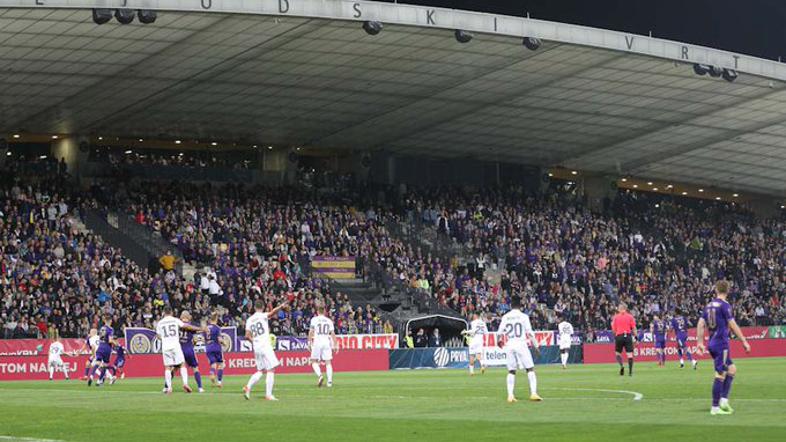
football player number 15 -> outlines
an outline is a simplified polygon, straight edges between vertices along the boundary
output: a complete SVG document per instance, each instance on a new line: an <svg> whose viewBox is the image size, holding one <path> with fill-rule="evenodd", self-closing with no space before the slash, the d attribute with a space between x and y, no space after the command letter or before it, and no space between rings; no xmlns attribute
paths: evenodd
<svg viewBox="0 0 786 442"><path fill-rule="evenodd" d="M173 323L174 324L169 324L162 329L163 335L165 338L174 337L178 336L178 332L177 325Z"/></svg>

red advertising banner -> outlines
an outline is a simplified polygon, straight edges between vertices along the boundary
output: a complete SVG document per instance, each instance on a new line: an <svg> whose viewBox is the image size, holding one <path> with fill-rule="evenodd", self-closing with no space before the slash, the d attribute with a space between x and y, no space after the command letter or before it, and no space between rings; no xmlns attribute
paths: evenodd
<svg viewBox="0 0 786 442"><path fill-rule="evenodd" d="M550 345L555 345L555 333L552 331L534 331L535 336L539 346ZM489 332L484 337L484 347L497 347L497 340L498 332Z"/></svg>
<svg viewBox="0 0 786 442"><path fill-rule="evenodd" d="M761 339L750 342L752 348L751 353L746 354L740 341L732 340L730 344L731 355L732 359L752 357L779 357L786 356L786 339ZM584 358L584 363L615 363L614 343L607 344L584 344L583 348ZM656 353L653 343L636 343L634 350L634 357L636 361L656 361ZM665 349L668 361L678 360L676 344L668 343ZM696 345L695 339L687 345L692 354L696 357ZM698 357L699 360L710 358L706 354Z"/></svg>
<svg viewBox="0 0 786 442"><path fill-rule="evenodd" d="M337 335L337 344L339 349L356 350L383 349L397 349L399 345L399 334L356 334L354 335Z"/></svg>
<svg viewBox="0 0 786 442"><path fill-rule="evenodd" d="M0 356L0 381L48 379L47 356ZM343 351L334 355L333 366L336 371L368 371L389 370L388 350L380 349L378 350L352 351ZM127 355L124 370L127 377L163 377L163 364L161 355L153 354L142 354L138 355ZM310 352L277 352L281 365L276 369L276 373L311 373L312 369L309 363ZM224 360L226 365L225 374L230 375L252 374L257 370L253 353L224 353ZM63 360L68 368L71 378L79 378L83 373L87 360L84 356L76 357L65 356ZM200 352L197 356L202 371L207 372L209 364L205 354ZM62 379L62 373L55 373L56 379Z"/></svg>
<svg viewBox="0 0 786 442"><path fill-rule="evenodd" d="M0 356L24 356L47 355L51 341L46 339L13 339L9 340L0 340ZM79 351L85 343L85 339L61 339L60 341L64 346L66 353L74 353Z"/></svg>

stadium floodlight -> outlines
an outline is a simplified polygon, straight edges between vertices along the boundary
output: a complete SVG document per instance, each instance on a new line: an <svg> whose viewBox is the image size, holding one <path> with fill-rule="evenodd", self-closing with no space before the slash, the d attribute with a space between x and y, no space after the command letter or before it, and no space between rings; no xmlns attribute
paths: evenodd
<svg viewBox="0 0 786 442"><path fill-rule="evenodd" d="M364 21L362 27L367 34L372 36L377 35L382 31L383 27L383 23L378 21Z"/></svg>
<svg viewBox="0 0 786 442"><path fill-rule="evenodd" d="M462 44L470 42L473 38L474 37L472 33L463 30L457 29L456 29L454 34L457 41Z"/></svg>
<svg viewBox="0 0 786 442"><path fill-rule="evenodd" d="M723 79L729 82L733 82L738 78L738 74L736 70L730 69L724 69L722 75Z"/></svg>
<svg viewBox="0 0 786 442"><path fill-rule="evenodd" d="M113 10L109 9L100 8L92 9L92 17L95 24L100 25L104 24L108 22L112 19L113 14Z"/></svg>
<svg viewBox="0 0 786 442"><path fill-rule="evenodd" d="M710 71L711 67L707 65L697 63L693 65L694 72L698 75L702 76L706 74Z"/></svg>
<svg viewBox="0 0 786 442"><path fill-rule="evenodd" d="M723 74L723 69L719 67L713 66L711 66L709 72L710 76L716 78L720 78Z"/></svg>
<svg viewBox="0 0 786 442"><path fill-rule="evenodd" d="M157 18L157 14L156 11L150 10L138 10L137 14L140 23L146 24L150 24L155 22Z"/></svg>
<svg viewBox="0 0 786 442"><path fill-rule="evenodd" d="M534 51L540 48L540 47L542 43L540 39L535 37L524 37L522 41L523 46L524 46L528 49Z"/></svg>
<svg viewBox="0 0 786 442"><path fill-rule="evenodd" d="M118 22L122 24L129 24L134 21L135 14L133 10L129 9L116 9L114 15Z"/></svg>

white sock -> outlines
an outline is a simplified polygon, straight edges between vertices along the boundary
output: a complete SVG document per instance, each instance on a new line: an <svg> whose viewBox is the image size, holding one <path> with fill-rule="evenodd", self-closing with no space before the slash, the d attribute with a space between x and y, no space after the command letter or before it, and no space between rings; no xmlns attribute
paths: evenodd
<svg viewBox="0 0 786 442"><path fill-rule="evenodd" d="M54 367L52 366L50 366L49 371L49 375L50 379L53 378L54 372Z"/></svg>
<svg viewBox="0 0 786 442"><path fill-rule="evenodd" d="M333 369L331 361L326 364L327 380L328 384L332 384L333 373Z"/></svg>
<svg viewBox="0 0 786 442"><path fill-rule="evenodd" d="M684 365L684 361L681 357L680 361L680 365Z"/></svg>
<svg viewBox="0 0 786 442"><path fill-rule="evenodd" d="M514 394L515 382L515 375L513 374L508 373L507 378L507 386L508 396L513 396Z"/></svg>
<svg viewBox="0 0 786 442"><path fill-rule="evenodd" d="M184 387L188 385L188 374L187 369L185 366L181 366L180 369L180 373L183 383Z"/></svg>
<svg viewBox="0 0 786 442"><path fill-rule="evenodd" d="M172 373L169 368L165 368L165 385L167 389L171 389L172 379Z"/></svg>
<svg viewBox="0 0 786 442"><path fill-rule="evenodd" d="M273 396L274 376L274 372L267 372L266 377L266 396L268 397Z"/></svg>
<svg viewBox="0 0 786 442"><path fill-rule="evenodd" d="M320 366L318 362L314 362L313 364L312 362L312 367L317 377L321 376L321 370Z"/></svg>
<svg viewBox="0 0 786 442"><path fill-rule="evenodd" d="M70 379L69 378L69 376L67 367L64 366L62 370L66 380Z"/></svg>
<svg viewBox="0 0 786 442"><path fill-rule="evenodd" d="M728 405L728 398L725 398L721 397L720 400L719 404L722 405Z"/></svg>
<svg viewBox="0 0 786 442"><path fill-rule="evenodd" d="M566 366L568 358L568 354L566 353L561 353L561 361L563 366Z"/></svg>
<svg viewBox="0 0 786 442"><path fill-rule="evenodd" d="M474 362L469 365L469 372L470 374L474 374Z"/></svg>
<svg viewBox="0 0 786 442"><path fill-rule="evenodd" d="M529 371L527 374L529 382L530 390L531 394L533 394L533 395L537 393L537 380L536 375L534 371Z"/></svg>
<svg viewBox="0 0 786 442"><path fill-rule="evenodd" d="M261 378L263 374L261 371L256 371L250 378L247 383L247 387L249 391L250 390L258 383Z"/></svg>

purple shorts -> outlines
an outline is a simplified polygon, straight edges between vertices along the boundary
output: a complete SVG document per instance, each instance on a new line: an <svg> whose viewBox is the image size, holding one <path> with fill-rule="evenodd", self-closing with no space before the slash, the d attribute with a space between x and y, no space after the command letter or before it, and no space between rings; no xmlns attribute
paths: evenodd
<svg viewBox="0 0 786 442"><path fill-rule="evenodd" d="M187 366L193 368L198 368L198 363L196 355L193 347L182 347L183 354L184 356L184 360Z"/></svg>
<svg viewBox="0 0 786 442"><path fill-rule="evenodd" d="M219 363L223 363L223 356L222 351L208 351L206 354L211 365Z"/></svg>
<svg viewBox="0 0 786 442"><path fill-rule="evenodd" d="M125 364L125 358L117 358L115 361L114 366L117 368L122 368Z"/></svg>
<svg viewBox="0 0 786 442"><path fill-rule="evenodd" d="M657 339L655 342L655 347L659 349L663 349L666 347L666 343L665 339Z"/></svg>
<svg viewBox="0 0 786 442"><path fill-rule="evenodd" d="M685 348L687 343L688 337L687 333L678 333L677 336L677 341L678 347L683 348Z"/></svg>
<svg viewBox="0 0 786 442"><path fill-rule="evenodd" d="M725 373L728 369L729 364L730 365L734 363L730 357L728 344L727 346L718 346L716 347L710 346L708 350L714 362L714 368L717 373Z"/></svg>
<svg viewBox="0 0 786 442"><path fill-rule="evenodd" d="M97 349L95 359L102 362L109 365L112 352L111 348L105 348L101 346L99 346L98 351Z"/></svg>

